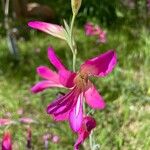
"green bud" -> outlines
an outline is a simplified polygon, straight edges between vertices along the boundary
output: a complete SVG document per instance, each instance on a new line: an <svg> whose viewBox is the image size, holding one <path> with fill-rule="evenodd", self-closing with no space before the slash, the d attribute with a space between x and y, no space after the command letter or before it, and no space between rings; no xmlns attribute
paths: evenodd
<svg viewBox="0 0 150 150"><path fill-rule="evenodd" d="M72 11L74 15L75 13L75 16L78 12L80 8L82 1L83 0L71 0Z"/></svg>

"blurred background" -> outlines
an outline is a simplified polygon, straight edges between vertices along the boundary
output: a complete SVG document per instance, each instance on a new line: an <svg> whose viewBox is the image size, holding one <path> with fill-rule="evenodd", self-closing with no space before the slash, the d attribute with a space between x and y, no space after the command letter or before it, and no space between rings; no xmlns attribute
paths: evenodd
<svg viewBox="0 0 150 150"><path fill-rule="evenodd" d="M94 132L94 137L97 144L99 144L101 150L148 150L150 147L150 60L150 0L113 0L113 3L109 0L83 0L81 8L76 19L74 31L78 49L77 67L84 61L110 49L116 49L118 57L118 62L117 66L113 72L105 78L97 79L92 79L103 96L106 102L107 106L103 111L94 111L89 112L96 118L97 123L97 127ZM70 5L70 1L62 0L32 0L1 0L0 3L0 111L0 118L9 119L14 123L5 126L0 125L0 140L5 130L9 130L13 136L13 146L15 150L22 150L26 149L43 150L45 146L43 136L48 134L50 137L48 141L49 149L58 150L63 150L65 145L65 150L72 150L76 135L71 130L66 122L55 123L46 113L45 109L48 104L57 96L59 92L65 92L61 89L50 89L36 95L31 93L30 88L37 82L41 80L36 73L36 67L43 65L52 67L47 58L47 46L52 45L58 55L63 61L66 66L70 69L72 68L72 55L66 43L47 34L31 29L27 26L27 22L31 20L39 20L59 24L63 24L63 19L70 23L72 13ZM84 30L84 26L88 21L101 27L107 33L107 39L106 43L97 43L95 37L86 36ZM31 146L27 146L27 136L29 127L32 134L32 139ZM88 150L88 139L81 149ZM24 121L20 120L23 118L27 120ZM53 140L56 135L57 140ZM87 107L89 111L91 110Z"/></svg>

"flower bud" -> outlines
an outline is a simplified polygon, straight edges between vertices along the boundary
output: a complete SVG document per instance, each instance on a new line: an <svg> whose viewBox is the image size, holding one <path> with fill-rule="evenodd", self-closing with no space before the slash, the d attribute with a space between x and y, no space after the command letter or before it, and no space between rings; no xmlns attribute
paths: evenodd
<svg viewBox="0 0 150 150"><path fill-rule="evenodd" d="M75 16L78 12L80 8L82 1L83 0L71 0L72 11L74 15L75 13Z"/></svg>

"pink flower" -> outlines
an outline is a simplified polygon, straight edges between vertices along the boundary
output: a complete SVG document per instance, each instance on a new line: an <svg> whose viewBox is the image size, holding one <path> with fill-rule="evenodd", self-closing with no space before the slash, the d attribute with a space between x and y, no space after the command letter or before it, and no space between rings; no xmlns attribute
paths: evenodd
<svg viewBox="0 0 150 150"><path fill-rule="evenodd" d="M95 109L102 109L105 107L105 103L102 97L98 92L95 87L89 79L88 77L92 76L103 77L107 75L112 71L116 64L117 63L116 54L113 50L109 50L109 51L96 57L86 61L81 65L80 70L76 73L74 73L66 69L66 67L65 67L57 56L52 48L48 48L48 57L50 61L56 68L58 72L58 73L54 72L48 68L43 66L37 68L37 70L38 74L46 80L42 81L38 83L32 88L32 92L36 93L41 91L47 88L58 87L65 87L70 89L70 90L67 94L60 96L54 100L51 104L48 105L47 109L47 113L52 115L53 117L56 121L69 120L70 125L73 131L78 132L82 125L83 117L83 107L82 109L83 97L84 97L87 104L91 107Z"/></svg>
<svg viewBox="0 0 150 150"><path fill-rule="evenodd" d="M32 27L32 28L40 30L49 34L55 37L66 40L65 36L65 32L63 31L65 31L63 27L58 25L44 22L40 21L32 21L28 23L28 26Z"/></svg>
<svg viewBox="0 0 150 150"><path fill-rule="evenodd" d="M2 126L9 125L13 123L13 121L9 119L0 118L0 126Z"/></svg>
<svg viewBox="0 0 150 150"><path fill-rule="evenodd" d="M43 135L43 139L44 141L48 140L52 138L52 134L51 133L47 133Z"/></svg>
<svg viewBox="0 0 150 150"><path fill-rule="evenodd" d="M26 123L30 124L31 123L36 123L34 122L36 121L31 118L27 118L23 117L18 120L22 123Z"/></svg>
<svg viewBox="0 0 150 150"><path fill-rule="evenodd" d="M54 143L58 143L60 139L59 136L55 135L52 137L52 142Z"/></svg>
<svg viewBox="0 0 150 150"><path fill-rule="evenodd" d="M106 32L104 31L102 31L100 32L98 38L99 36L98 41L102 43L106 43Z"/></svg>
<svg viewBox="0 0 150 150"><path fill-rule="evenodd" d="M96 26L91 23L86 23L84 27L85 28L85 32L87 36L97 36L98 38L98 42L105 43L106 41L106 32L102 30L99 26L96 25Z"/></svg>
<svg viewBox="0 0 150 150"><path fill-rule="evenodd" d="M86 138L90 135L91 130L95 128L96 127L96 123L95 119L89 116L85 116L83 119L82 125L78 132L77 131L78 137L74 146L74 150L79 150L79 145L83 143Z"/></svg>
<svg viewBox="0 0 150 150"><path fill-rule="evenodd" d="M5 132L2 140L2 150L12 150L12 144L10 132Z"/></svg>
<svg viewBox="0 0 150 150"><path fill-rule="evenodd" d="M95 27L92 23L86 23L85 26L84 25L86 35L90 36L97 35L99 34L100 30L100 28L99 27Z"/></svg>

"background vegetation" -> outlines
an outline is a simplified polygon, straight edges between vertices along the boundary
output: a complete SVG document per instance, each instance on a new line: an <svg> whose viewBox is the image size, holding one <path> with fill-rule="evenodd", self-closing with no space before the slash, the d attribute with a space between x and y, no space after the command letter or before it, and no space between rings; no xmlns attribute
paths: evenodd
<svg viewBox="0 0 150 150"><path fill-rule="evenodd" d="M118 57L118 64L112 74L105 78L97 79L93 79L104 98L108 106L102 111L93 111L91 112L97 121L97 127L94 132L95 140L100 146L101 150L148 150L150 146L150 132L149 128L150 122L150 55L149 12L149 8L147 2L142 0L128 0L124 1L118 0L111 2L108 0L83 0L82 7L78 16L75 31L76 38L78 46L78 52L77 67L85 60L110 49L116 49ZM70 150L72 149L76 137L69 128L68 123L56 123L46 114L45 109L48 103L53 100L60 91L60 89L48 90L36 95L32 94L30 91L31 86L36 82L40 80L36 73L36 68L40 65L44 65L52 67L47 58L47 46L52 45L65 64L71 69L71 54L65 42L61 41L43 33L31 30L27 26L27 21L35 18L30 18L25 20L23 24L18 23L16 19L11 25L17 27L23 38L18 37L17 43L19 50L19 59L17 60L9 53L5 35L4 24L0 24L0 82L0 118L10 118L16 122L15 124L10 126L0 127L0 138L5 130L10 130L13 136L13 144L15 150L24 150L26 146L26 128L30 126L32 130L32 149L39 150L43 150L44 146L42 136L46 133L52 133L59 136L61 140L57 144L50 141L50 149L63 150L63 149ZM64 17L68 22L71 17L71 12L70 3L63 0L51 1L45 0L41 1L37 0L37 2L50 6L54 10L55 14L54 22L62 23ZM87 37L83 30L83 25L88 21L93 22L98 24L107 31L107 44L98 44L95 42L95 38ZM21 117L29 117L37 122L29 125L18 123L18 120ZM19 114L17 113L20 108L24 110L23 114ZM1 21L3 21L4 17L1 12L0 15ZM24 38L28 33L28 37L24 39Z"/></svg>

